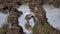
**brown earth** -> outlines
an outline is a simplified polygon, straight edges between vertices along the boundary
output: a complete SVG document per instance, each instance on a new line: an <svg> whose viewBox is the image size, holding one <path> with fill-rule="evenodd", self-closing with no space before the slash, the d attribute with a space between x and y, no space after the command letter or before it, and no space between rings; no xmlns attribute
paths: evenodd
<svg viewBox="0 0 60 34"><path fill-rule="evenodd" d="M35 13L35 16L39 19L35 20L37 21L34 28L33 29L34 33L33 31L33 34L60 34L60 31L56 29L53 28L48 22L46 17L46 13L44 9L43 8L42 4L40 4L40 3L35 1L36 3L35 4L31 3L29 6L31 10L31 12ZM38 10L34 10L34 7L37 7ZM34 11L36 12L33 12Z"/></svg>
<svg viewBox="0 0 60 34"><path fill-rule="evenodd" d="M13 8L17 8L19 6L26 3L29 3L29 7L32 13L33 12L35 14L35 16L37 18L37 20L35 20L35 22L36 23L33 29L33 34L60 34L60 31L52 27L48 22L46 17L46 13L42 6L43 4L50 4L50 5L54 5L58 7L60 6L60 0L53 0L51 1L51 0L34 0L33 2L32 0L0 0L0 12L5 13L9 12L8 23L9 23L9 20L11 24L13 24L12 27L10 29L9 28L4 26L4 27L2 27L0 28L0 32L1 34L26 34L23 32L23 28L21 26L18 25L20 23L18 22L18 17L19 17L19 15L21 16L22 14L21 13L19 14L19 12L14 10L9 10ZM37 7L38 10L35 10L34 7ZM12 18L11 21L10 20L9 18ZM11 8L11 7L13 7ZM10 12L12 12L10 13ZM15 18L13 19L13 18ZM13 21L11 22L11 21ZM20 15L21 14L21 15ZM12 16L13 15L13 16ZM15 20L15 21L14 20ZM8 28L8 29L7 28ZM6 30L5 30L6 29Z"/></svg>

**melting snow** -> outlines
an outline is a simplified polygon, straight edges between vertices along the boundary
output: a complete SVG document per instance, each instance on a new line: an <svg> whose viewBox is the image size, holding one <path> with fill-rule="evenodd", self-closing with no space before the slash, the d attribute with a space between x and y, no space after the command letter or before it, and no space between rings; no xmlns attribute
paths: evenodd
<svg viewBox="0 0 60 34"><path fill-rule="evenodd" d="M0 13L0 27L7 21L7 17L9 15L7 14Z"/></svg>
<svg viewBox="0 0 60 34"><path fill-rule="evenodd" d="M43 5L43 9L44 8L46 12L46 16L48 19L48 21L50 24L51 25L55 28L56 28L60 29L60 9L58 8L56 8L51 5L45 5L47 4ZM23 14L19 19L19 25L21 25L26 33L27 34L31 34L32 32L32 30L26 30L24 26L26 22L24 18L26 18L24 16L27 11L29 14L30 10L28 6L29 5L21 5L18 9L18 10L23 12ZM6 14L0 13L0 26L1 28L1 24L5 23L6 20L7 22L7 18L8 14ZM33 28L34 25L34 22L32 18L30 21L30 26L31 24ZM35 9L37 10L36 7Z"/></svg>
<svg viewBox="0 0 60 34"><path fill-rule="evenodd" d="M26 30L25 27L26 22L25 18L26 14L27 14L31 13L29 8L28 5L21 5L18 9L18 10L23 12L23 14L19 19L19 25L21 25L22 26L25 33L28 34L32 34L32 29L30 30ZM33 27L34 26L34 22L33 19L29 19L31 20L29 21L31 26Z"/></svg>
<svg viewBox="0 0 60 34"><path fill-rule="evenodd" d="M43 9L44 8L46 12L46 16L48 19L48 21L50 24L51 25L55 28L56 28L60 29L60 9L58 8L53 7L53 5L45 5L47 4L43 5Z"/></svg>

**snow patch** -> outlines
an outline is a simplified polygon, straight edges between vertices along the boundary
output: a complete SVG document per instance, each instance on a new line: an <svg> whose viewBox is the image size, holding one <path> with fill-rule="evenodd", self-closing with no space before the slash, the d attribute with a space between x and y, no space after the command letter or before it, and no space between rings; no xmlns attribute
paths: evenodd
<svg viewBox="0 0 60 34"><path fill-rule="evenodd" d="M46 16L48 19L49 24L53 26L54 28L58 28L60 31L60 9L58 8L53 7L53 5L49 5L45 4L44 6L43 4L43 8L44 8L46 12Z"/></svg>
<svg viewBox="0 0 60 34"><path fill-rule="evenodd" d="M22 16L19 18L19 25L23 27L24 32L27 34L32 34L32 29L28 30L25 29L26 20L25 19L26 14L30 14L31 13L29 8L28 5L21 5L18 9L18 10L23 12ZM34 22L33 19L29 19L31 20L29 21L31 26L33 27L34 26Z"/></svg>
<svg viewBox="0 0 60 34"><path fill-rule="evenodd" d="M7 14L0 13L0 27L7 21L7 17L9 15Z"/></svg>

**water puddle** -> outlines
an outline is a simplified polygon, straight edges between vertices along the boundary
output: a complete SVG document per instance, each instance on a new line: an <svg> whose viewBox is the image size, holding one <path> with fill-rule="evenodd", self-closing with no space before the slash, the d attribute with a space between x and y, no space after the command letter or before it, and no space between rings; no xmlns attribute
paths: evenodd
<svg viewBox="0 0 60 34"><path fill-rule="evenodd" d="M29 13L27 14L31 13L29 8L28 5L21 5L18 9L18 10L23 12L22 16L19 18L19 25L21 25L22 26L25 33L28 34L32 34L32 29L28 30L25 28L25 24L27 23L25 19L25 17L26 15L24 14ZM34 20L32 19L31 18L29 22L31 26L32 28L34 25Z"/></svg>
<svg viewBox="0 0 60 34"><path fill-rule="evenodd" d="M58 8L56 8L51 5L45 5L47 4L43 5L43 9L44 8L46 12L46 16L48 19L49 24L53 26L54 28L58 28L60 31L60 9Z"/></svg>
<svg viewBox="0 0 60 34"><path fill-rule="evenodd" d="M0 13L0 27L7 21L7 17L9 15L7 14Z"/></svg>

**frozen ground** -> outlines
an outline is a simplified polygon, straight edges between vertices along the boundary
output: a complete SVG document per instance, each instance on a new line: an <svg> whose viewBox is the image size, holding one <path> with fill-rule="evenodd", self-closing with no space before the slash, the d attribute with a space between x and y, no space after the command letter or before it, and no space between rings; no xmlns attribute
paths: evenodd
<svg viewBox="0 0 60 34"><path fill-rule="evenodd" d="M48 21L50 24L51 25L55 28L56 28L60 29L60 9L58 8L56 8L51 5L45 5L47 4L43 5L43 9L44 8L46 12L46 16L48 19ZM24 14L27 12L30 12L30 10L28 6L26 5L21 5L18 9L18 10L23 12L23 14L19 19L19 25L21 25L24 29L25 32L27 32L27 34L31 34L32 31L30 30L31 31L27 31L24 27L24 25L26 22L24 18ZM0 13L0 26L1 28L1 24L5 23L6 19L8 14L6 14ZM33 27L34 26L34 22L32 18L30 21L30 23Z"/></svg>
<svg viewBox="0 0 60 34"><path fill-rule="evenodd" d="M53 7L53 5L50 5L44 4L43 7L44 8L46 12L46 16L48 19L49 24L53 26L55 28L56 28L60 29L60 9L58 8ZM24 12L23 13L29 12L30 10L28 6L26 5L22 5L24 6L21 6L20 10ZM19 22L23 24L24 23L26 23L22 20ZM20 18L21 19L24 19L22 18L24 17ZM22 16L23 16L23 15L22 14ZM30 22L31 22L31 21L30 20Z"/></svg>

